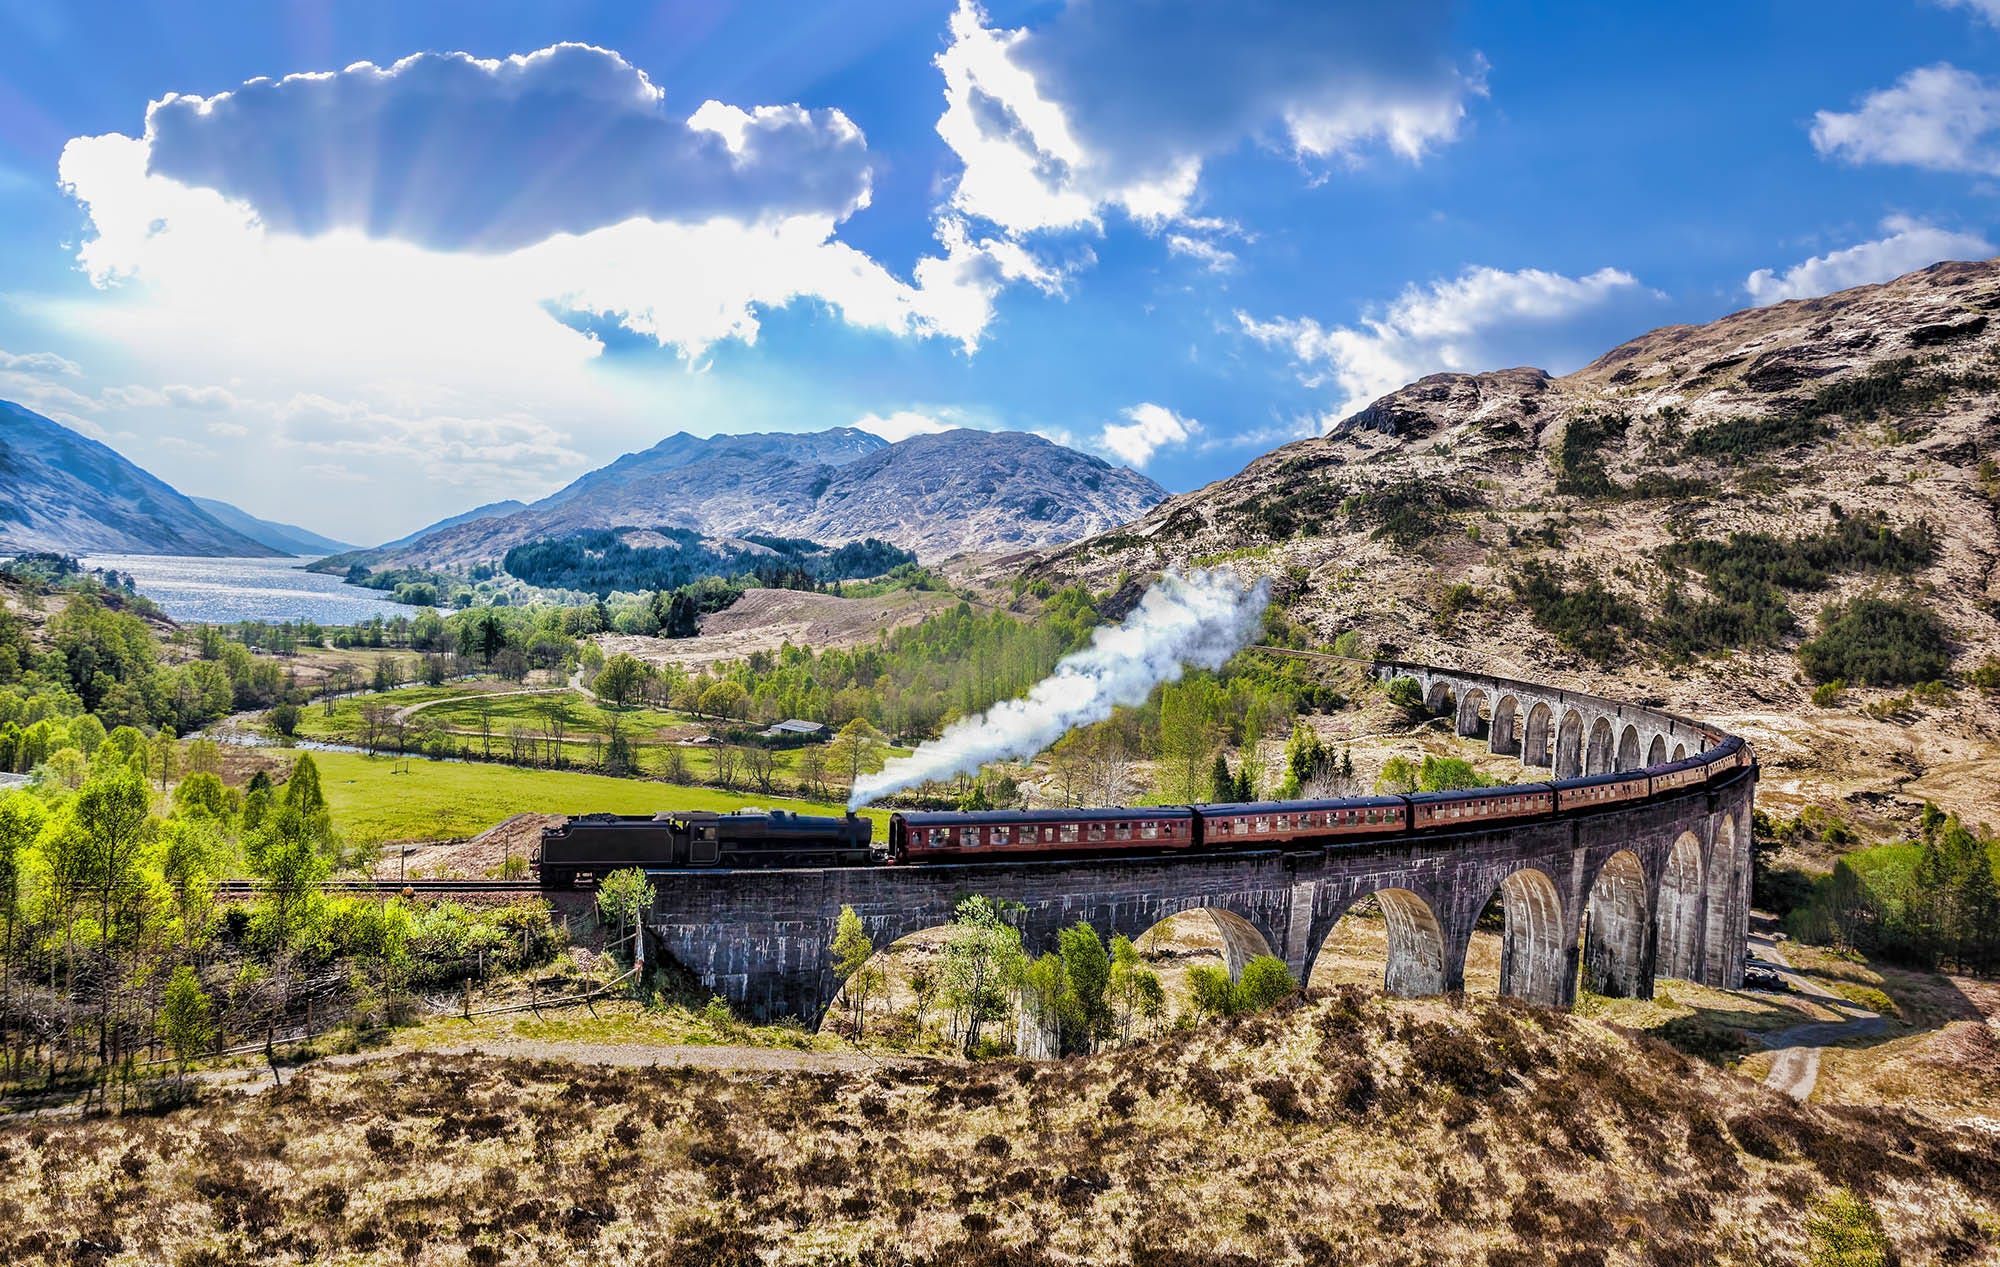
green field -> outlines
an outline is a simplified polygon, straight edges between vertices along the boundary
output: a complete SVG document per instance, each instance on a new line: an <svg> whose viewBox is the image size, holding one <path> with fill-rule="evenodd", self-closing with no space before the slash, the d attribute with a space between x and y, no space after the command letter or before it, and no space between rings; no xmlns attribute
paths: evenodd
<svg viewBox="0 0 2000 1267"><path fill-rule="evenodd" d="M351 838L361 840L447 839L469 837L515 814L525 812L576 814L590 812L647 813L679 809L733 810L750 804L816 814L839 814L842 807L759 795L749 791L729 792L566 771L533 770L495 764L459 763L320 752L313 754L337 828ZM882 839L886 831L886 812L864 811Z"/></svg>

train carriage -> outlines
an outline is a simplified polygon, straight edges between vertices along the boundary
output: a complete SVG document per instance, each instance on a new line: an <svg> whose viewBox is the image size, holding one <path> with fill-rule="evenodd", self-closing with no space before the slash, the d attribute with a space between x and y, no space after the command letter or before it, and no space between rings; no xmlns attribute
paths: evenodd
<svg viewBox="0 0 2000 1267"><path fill-rule="evenodd" d="M1238 848L1400 832L1407 826L1407 806L1401 797L1371 797L1339 800L1202 804L1194 808L1199 820L1204 848Z"/></svg>
<svg viewBox="0 0 2000 1267"><path fill-rule="evenodd" d="M890 817L888 858L895 863L1019 856L1059 856L1116 852L1184 851L1198 844L1194 813L1186 807L1136 807L1119 809L1046 811L898 812Z"/></svg>
<svg viewBox="0 0 2000 1267"><path fill-rule="evenodd" d="M1645 799L1649 793L1649 781L1644 773L1605 773L1566 781L1555 785L1557 812L1568 812L1594 809L1627 801Z"/></svg>
<svg viewBox="0 0 2000 1267"><path fill-rule="evenodd" d="M1513 821L1552 815L1556 809L1557 790L1550 785L1537 783L1412 794L1407 798L1413 831L1471 829L1484 823Z"/></svg>

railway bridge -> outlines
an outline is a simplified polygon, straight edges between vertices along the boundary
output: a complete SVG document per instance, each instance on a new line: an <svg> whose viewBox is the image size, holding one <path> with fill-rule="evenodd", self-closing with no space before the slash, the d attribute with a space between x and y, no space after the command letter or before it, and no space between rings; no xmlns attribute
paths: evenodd
<svg viewBox="0 0 2000 1267"><path fill-rule="evenodd" d="M1570 1006L1582 976L1598 993L1650 997L1656 975L1733 988L1742 984L1751 880L1751 816L1757 771L1753 765L1717 782L1551 819L1332 845L1157 858L965 863L903 867L657 872L648 938L747 1015L764 1021L791 1014L816 1024L837 994L829 947L840 907L853 906L877 946L949 921L960 898L975 894L1020 902L1023 942L1030 954L1055 949L1058 929L1083 919L1104 935L1138 936L1170 916L1198 909L1214 920L1232 976L1259 953L1280 956L1303 982L1339 918L1364 898L1375 897L1387 928L1386 990L1405 996L1460 991L1474 926L1497 893L1504 912L1500 992L1545 1005ZM1453 719L1457 731L1561 777L1638 768L1707 750L1727 736L1657 709L1480 674L1387 661L1372 666L1379 679L1412 678L1434 711Z"/></svg>

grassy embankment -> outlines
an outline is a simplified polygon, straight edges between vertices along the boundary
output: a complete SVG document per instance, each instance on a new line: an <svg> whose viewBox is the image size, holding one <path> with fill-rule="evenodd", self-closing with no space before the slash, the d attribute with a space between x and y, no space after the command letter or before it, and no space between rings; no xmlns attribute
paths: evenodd
<svg viewBox="0 0 2000 1267"><path fill-rule="evenodd" d="M1379 1000L1354 992L1055 1064L925 1062L856 1074L598 1066L477 1056L416 1055L297 1073L281 1091L229 1096L158 1116L0 1125L0 1260L216 1263L286 1258L355 1262L869 1263L878 1267L1121 1262L1230 1267L1264 1263L1658 1264L1985 1261L2000 1235L2000 1140L1896 1111L1806 1107L1584 1018L1502 1004Z"/></svg>
<svg viewBox="0 0 2000 1267"><path fill-rule="evenodd" d="M473 835L517 813L577 814L590 812L651 813L666 809L733 810L749 804L813 814L840 814L842 806L760 795L751 791L725 791L567 771L539 770L484 763L435 762L417 758L406 760L343 753L314 753L336 828L354 840L451 839ZM885 834L887 814L872 810L863 812L875 825L878 840Z"/></svg>

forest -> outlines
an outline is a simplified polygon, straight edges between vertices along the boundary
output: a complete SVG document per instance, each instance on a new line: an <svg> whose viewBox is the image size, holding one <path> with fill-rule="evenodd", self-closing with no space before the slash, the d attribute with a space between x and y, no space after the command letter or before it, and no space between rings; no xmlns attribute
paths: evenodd
<svg viewBox="0 0 2000 1267"><path fill-rule="evenodd" d="M913 553L873 538L829 548L805 539L751 534L721 541L684 528L660 527L642 530L648 535L663 537L667 544L633 546L624 537L640 530L629 528L597 530L527 543L510 549L503 559L504 571L533 586L607 596L614 592L670 591L706 579L750 578L766 588L817 588L827 582L877 576L917 560Z"/></svg>

